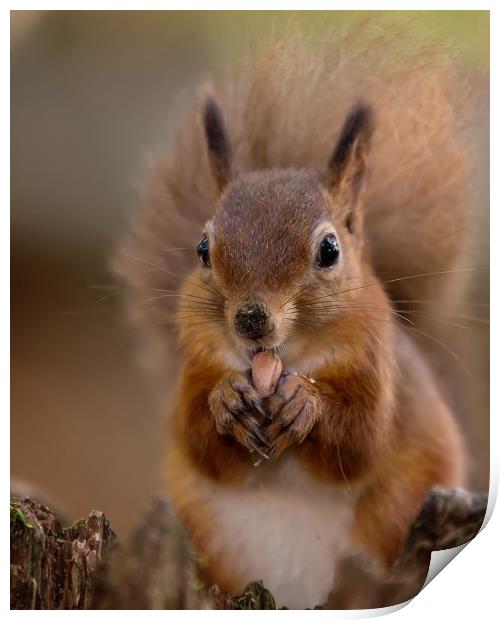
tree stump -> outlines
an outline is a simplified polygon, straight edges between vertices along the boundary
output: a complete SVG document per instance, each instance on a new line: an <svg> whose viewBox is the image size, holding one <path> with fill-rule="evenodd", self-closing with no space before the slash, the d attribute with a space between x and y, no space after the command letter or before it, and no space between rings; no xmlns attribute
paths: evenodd
<svg viewBox="0 0 500 620"><path fill-rule="evenodd" d="M183 529L166 500L157 499L126 543L118 543L105 514L95 511L65 529L50 509L29 499L14 499L11 504L11 609L277 609L274 597L261 582L251 582L241 595L233 596L220 590L216 585L207 590L196 576L197 557ZM452 548L469 542L480 530L486 510L487 495L458 490L450 491L436 487L431 490L409 532L403 553L392 568L392 576L410 573L427 574L432 550Z"/></svg>
<svg viewBox="0 0 500 620"><path fill-rule="evenodd" d="M93 577L102 559L104 550L110 546L115 538L108 521L102 512L93 511L87 519L81 519L68 528L63 528L52 512L46 507L36 503L29 499L12 499L10 513L11 551L11 609L82 609L89 608L92 594Z"/></svg>

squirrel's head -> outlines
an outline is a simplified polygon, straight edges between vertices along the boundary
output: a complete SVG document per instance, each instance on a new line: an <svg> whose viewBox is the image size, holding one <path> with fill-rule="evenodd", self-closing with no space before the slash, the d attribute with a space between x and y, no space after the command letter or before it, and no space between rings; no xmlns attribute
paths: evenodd
<svg viewBox="0 0 500 620"><path fill-rule="evenodd" d="M355 107L346 120L323 173L302 169L275 169L238 174L234 172L230 144L219 107L210 98L205 105L203 118L210 165L219 191L218 203L213 216L206 224L197 248L200 264L198 275L207 291L213 291L209 315L224 336L222 341L245 350L249 356L263 348L283 348L322 334L321 325L335 325L345 314L346 298L341 294L363 283L361 196L365 177L365 162L372 129L371 108L361 104Z"/></svg>

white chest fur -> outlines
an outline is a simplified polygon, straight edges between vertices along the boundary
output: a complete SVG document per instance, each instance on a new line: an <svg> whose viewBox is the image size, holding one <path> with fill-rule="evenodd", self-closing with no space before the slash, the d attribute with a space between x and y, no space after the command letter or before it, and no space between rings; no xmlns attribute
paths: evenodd
<svg viewBox="0 0 500 620"><path fill-rule="evenodd" d="M216 486L210 489L211 501L216 535L211 542L211 552L222 556L243 584L260 578L276 597L278 606L286 606L293 609L303 609L324 603L333 586L336 562L348 549L350 532L357 495L350 489L335 489L314 479L296 459L289 458L272 465L264 465L254 470L243 486L233 489Z"/></svg>

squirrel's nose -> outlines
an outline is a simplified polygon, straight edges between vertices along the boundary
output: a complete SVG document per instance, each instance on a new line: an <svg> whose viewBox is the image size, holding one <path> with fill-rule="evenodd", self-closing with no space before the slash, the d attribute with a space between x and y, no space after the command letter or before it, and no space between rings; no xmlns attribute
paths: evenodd
<svg viewBox="0 0 500 620"><path fill-rule="evenodd" d="M270 318L266 308L261 305L255 304L247 304L239 308L234 319L234 325L237 332L243 336L254 339L262 337L271 331Z"/></svg>

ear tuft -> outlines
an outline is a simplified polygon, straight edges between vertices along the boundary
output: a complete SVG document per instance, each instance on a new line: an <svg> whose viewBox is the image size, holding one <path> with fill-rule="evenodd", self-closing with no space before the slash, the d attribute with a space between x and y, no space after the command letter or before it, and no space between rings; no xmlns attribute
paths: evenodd
<svg viewBox="0 0 500 620"><path fill-rule="evenodd" d="M345 177L354 184L355 192L364 171L364 158L368 150L370 139L373 132L373 111L371 107L359 102L353 109L347 118L342 129L340 137L328 165L329 171L330 187L335 190L341 183Z"/></svg>
<svg viewBox="0 0 500 620"><path fill-rule="evenodd" d="M212 97L208 97L205 101L203 113L203 122L211 167L220 192L222 191L230 179L231 165L231 149L227 136L221 111L217 103Z"/></svg>

